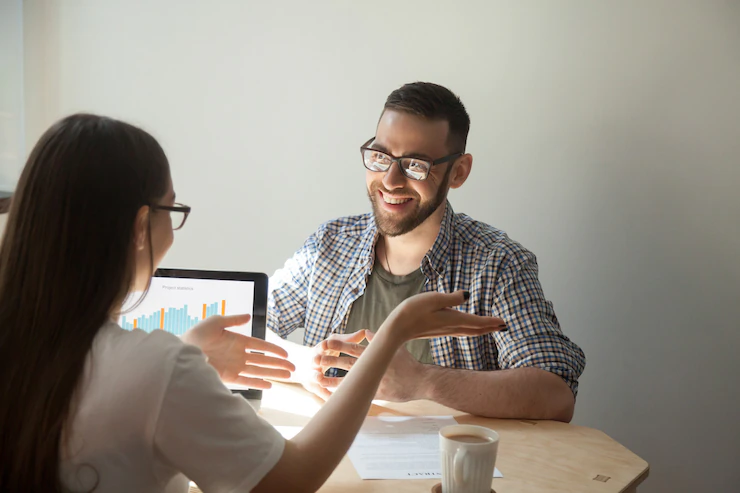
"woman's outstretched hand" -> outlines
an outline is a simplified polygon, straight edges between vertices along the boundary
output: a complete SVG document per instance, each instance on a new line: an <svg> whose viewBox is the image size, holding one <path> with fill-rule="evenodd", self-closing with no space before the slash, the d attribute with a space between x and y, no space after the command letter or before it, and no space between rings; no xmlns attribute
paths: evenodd
<svg viewBox="0 0 740 493"><path fill-rule="evenodd" d="M294 365L286 359L288 355L286 351L278 346L260 339L246 336L227 330L227 328L246 324L250 319L250 315L240 315L226 316L214 315L195 325L182 336L183 342L199 347L208 358L208 362L217 370L223 382L256 389L269 389L272 384L264 379L287 379L295 369ZM270 353L275 356L269 356L259 353Z"/></svg>
<svg viewBox="0 0 740 493"><path fill-rule="evenodd" d="M465 291L458 291L451 293L429 292L415 295L407 299L397 306L389 315L378 331L385 330L402 339L403 342L413 339L447 336L479 336L491 332L508 330L505 323L501 318L475 315L452 309L452 307L460 305L469 299L469 293Z"/></svg>

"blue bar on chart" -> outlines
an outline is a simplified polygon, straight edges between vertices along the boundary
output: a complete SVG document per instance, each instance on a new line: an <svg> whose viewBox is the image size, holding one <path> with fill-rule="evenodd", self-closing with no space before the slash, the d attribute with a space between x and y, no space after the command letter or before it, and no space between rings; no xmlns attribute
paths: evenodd
<svg viewBox="0 0 740 493"><path fill-rule="evenodd" d="M164 330L179 336L184 334L186 331L199 322L202 319L198 317L191 317L188 312L188 304L178 308L162 308L150 314L129 319L125 316L121 317L120 323L121 327L128 330L139 329L149 332L157 329ZM219 314L219 302L215 302L210 304L203 304L203 317ZM221 301L222 313L225 312L225 301Z"/></svg>

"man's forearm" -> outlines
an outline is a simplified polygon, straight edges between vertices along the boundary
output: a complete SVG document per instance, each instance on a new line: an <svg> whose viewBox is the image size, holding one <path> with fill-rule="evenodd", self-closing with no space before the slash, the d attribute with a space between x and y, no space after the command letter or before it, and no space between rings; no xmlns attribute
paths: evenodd
<svg viewBox="0 0 740 493"><path fill-rule="evenodd" d="M427 399L471 414L496 418L547 419L568 422L572 419L575 401L572 391L561 377L536 367L491 371L480 371L453 369L432 365L425 365L423 381L417 386L419 399Z"/></svg>

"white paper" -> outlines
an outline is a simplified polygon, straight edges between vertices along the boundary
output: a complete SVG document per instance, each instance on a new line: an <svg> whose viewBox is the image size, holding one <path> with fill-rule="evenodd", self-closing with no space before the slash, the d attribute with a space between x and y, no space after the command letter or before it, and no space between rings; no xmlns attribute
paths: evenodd
<svg viewBox="0 0 740 493"><path fill-rule="evenodd" d="M429 416L417 417L381 416L366 418L361 430L348 452L350 460L362 479L428 479L441 478L441 467L439 443L439 430L445 426L458 424L451 416ZM493 477L503 477L499 470L495 469Z"/></svg>

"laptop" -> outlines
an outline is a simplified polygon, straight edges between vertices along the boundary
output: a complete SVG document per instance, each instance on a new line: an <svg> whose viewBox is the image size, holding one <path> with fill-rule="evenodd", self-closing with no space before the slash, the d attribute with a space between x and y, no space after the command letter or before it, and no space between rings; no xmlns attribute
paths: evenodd
<svg viewBox="0 0 740 493"><path fill-rule="evenodd" d="M220 315L251 314L251 319L246 325L227 329L252 337L264 339L266 327L267 295L268 278L265 273L212 271L179 269L158 269L153 276L148 293L141 303L131 311L130 306L136 303L140 297L134 295L124 304L123 313L118 321L119 325L128 330L139 329L149 332L156 330L164 330L179 336L183 334L191 327L209 316ZM259 410L262 397L262 390L227 385L233 393L241 394L255 409Z"/></svg>

